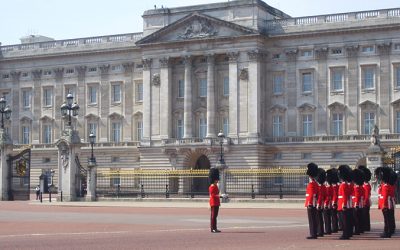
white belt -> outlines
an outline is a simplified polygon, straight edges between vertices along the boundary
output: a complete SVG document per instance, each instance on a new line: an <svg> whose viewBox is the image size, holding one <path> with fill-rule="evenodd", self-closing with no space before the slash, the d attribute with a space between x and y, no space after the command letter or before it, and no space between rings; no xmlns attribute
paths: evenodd
<svg viewBox="0 0 400 250"><path fill-rule="evenodd" d="M310 195L308 194L306 194L306 197Z"/></svg>
<svg viewBox="0 0 400 250"><path fill-rule="evenodd" d="M343 198L343 196L338 196L338 198Z"/></svg>

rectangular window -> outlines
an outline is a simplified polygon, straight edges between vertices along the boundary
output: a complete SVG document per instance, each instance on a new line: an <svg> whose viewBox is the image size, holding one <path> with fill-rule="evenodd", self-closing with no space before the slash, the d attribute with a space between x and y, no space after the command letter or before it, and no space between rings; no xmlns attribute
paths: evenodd
<svg viewBox="0 0 400 250"><path fill-rule="evenodd" d="M332 116L332 135L337 135L335 136L342 135L343 135L343 114L341 113L333 113Z"/></svg>
<svg viewBox="0 0 400 250"><path fill-rule="evenodd" d="M184 129L183 125L183 121L182 119L178 119L177 122L177 139L182 139L183 137L183 129Z"/></svg>
<svg viewBox="0 0 400 250"><path fill-rule="evenodd" d="M44 88L46 89L43 89L43 106L46 107L52 106L52 89L48 88Z"/></svg>
<svg viewBox="0 0 400 250"><path fill-rule="evenodd" d="M313 129L312 116L311 114L307 114L302 116L303 130L303 136L312 136L313 134Z"/></svg>
<svg viewBox="0 0 400 250"><path fill-rule="evenodd" d="M119 84L114 84L110 85L112 86L112 102L115 103L120 103L121 101L121 85Z"/></svg>
<svg viewBox="0 0 400 250"><path fill-rule="evenodd" d="M224 77L223 80L223 95L225 96L229 96L229 77Z"/></svg>
<svg viewBox="0 0 400 250"><path fill-rule="evenodd" d="M282 94L283 90L283 75L274 75L273 78L273 93L276 94Z"/></svg>
<svg viewBox="0 0 400 250"><path fill-rule="evenodd" d="M178 80L178 98L183 98L184 96L184 80Z"/></svg>
<svg viewBox="0 0 400 250"><path fill-rule="evenodd" d="M395 76L396 81L395 86L396 88L400 88L400 66L397 66L395 71L396 77Z"/></svg>
<svg viewBox="0 0 400 250"><path fill-rule="evenodd" d="M304 57L311 57L312 55L312 50L302 50L301 52L301 56Z"/></svg>
<svg viewBox="0 0 400 250"><path fill-rule="evenodd" d="M137 122L137 140L140 141L142 140L143 136L143 123L144 122L141 121Z"/></svg>
<svg viewBox="0 0 400 250"><path fill-rule="evenodd" d="M302 155L302 159L311 159L311 153L303 153Z"/></svg>
<svg viewBox="0 0 400 250"><path fill-rule="evenodd" d="M96 137L97 135L97 123L90 122L89 124L88 122L88 134L87 132L88 137L87 139L89 142L89 136L92 132Z"/></svg>
<svg viewBox="0 0 400 250"><path fill-rule="evenodd" d="M88 86L88 103L91 104L96 104L97 102L97 90L96 86Z"/></svg>
<svg viewBox="0 0 400 250"><path fill-rule="evenodd" d="M22 90L22 104L23 108L29 108L31 105L31 90Z"/></svg>
<svg viewBox="0 0 400 250"><path fill-rule="evenodd" d="M207 129L207 120L204 118L200 118L199 121L199 138L204 138L206 137Z"/></svg>
<svg viewBox="0 0 400 250"><path fill-rule="evenodd" d="M362 52L365 53L370 53L374 51L374 46L363 46L362 48Z"/></svg>
<svg viewBox="0 0 400 250"><path fill-rule="evenodd" d="M111 140L113 142L118 143L120 142L121 134L121 124L118 122L114 122L112 123Z"/></svg>
<svg viewBox="0 0 400 250"><path fill-rule="evenodd" d="M394 46L395 51L396 50L400 50L400 43L396 43Z"/></svg>
<svg viewBox="0 0 400 250"><path fill-rule="evenodd" d="M43 143L47 143L47 144L52 142L52 136L51 138L52 130L52 126L50 125L43 125Z"/></svg>
<svg viewBox="0 0 400 250"><path fill-rule="evenodd" d="M282 116L278 115L274 115L273 118L273 137L279 137L283 136L283 121Z"/></svg>
<svg viewBox="0 0 400 250"><path fill-rule="evenodd" d="M223 120L223 132L226 137L229 133L229 121L228 117L224 117Z"/></svg>
<svg viewBox="0 0 400 250"><path fill-rule="evenodd" d="M364 134L371 135L375 124L375 113L369 112L365 112L364 115Z"/></svg>
<svg viewBox="0 0 400 250"><path fill-rule="evenodd" d="M394 132L399 133L400 133L400 111L397 111L396 114L396 131Z"/></svg>
<svg viewBox="0 0 400 250"><path fill-rule="evenodd" d="M334 55L338 55L342 54L342 48L334 48L331 50L331 54Z"/></svg>
<svg viewBox="0 0 400 250"><path fill-rule="evenodd" d="M332 84L332 90L335 91L343 91L343 86L344 74L344 70L342 69L333 69L332 72L332 80L331 78Z"/></svg>
<svg viewBox="0 0 400 250"><path fill-rule="evenodd" d="M142 102L143 100L143 83L137 83L136 86L136 101L138 102Z"/></svg>
<svg viewBox="0 0 400 250"><path fill-rule="evenodd" d="M199 97L207 97L207 79L200 79L199 84Z"/></svg>
<svg viewBox="0 0 400 250"><path fill-rule="evenodd" d="M30 144L30 127L28 126L22 126L22 144Z"/></svg>
<svg viewBox="0 0 400 250"><path fill-rule="evenodd" d="M363 85L364 89L373 89L374 87L375 73L374 68L370 67L367 67L363 69Z"/></svg>
<svg viewBox="0 0 400 250"><path fill-rule="evenodd" d="M305 92L311 92L312 90L312 75L309 71L308 73L302 73L302 91Z"/></svg>

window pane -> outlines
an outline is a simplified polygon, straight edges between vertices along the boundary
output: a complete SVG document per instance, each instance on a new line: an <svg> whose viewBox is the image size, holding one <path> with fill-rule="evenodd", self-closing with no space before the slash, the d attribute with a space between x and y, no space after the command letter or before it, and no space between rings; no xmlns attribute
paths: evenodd
<svg viewBox="0 0 400 250"><path fill-rule="evenodd" d="M371 68L365 68L364 71L364 88L367 89L374 88L374 70Z"/></svg>
<svg viewBox="0 0 400 250"><path fill-rule="evenodd" d="M183 121L182 119L178 119L177 122L177 137L178 139L182 139L183 137Z"/></svg>
<svg viewBox="0 0 400 250"><path fill-rule="evenodd" d="M374 113L366 112L364 115L364 134L366 134L370 135L372 133L374 125L375 125L375 115Z"/></svg>
<svg viewBox="0 0 400 250"><path fill-rule="evenodd" d="M339 70L334 70L333 73L332 82L333 80L333 90L342 90L343 88L343 71Z"/></svg>
<svg viewBox="0 0 400 250"><path fill-rule="evenodd" d="M224 77L223 84L223 95L225 96L229 96L229 77Z"/></svg>
<svg viewBox="0 0 400 250"><path fill-rule="evenodd" d="M116 122L112 123L112 137L111 139L112 141L117 143L120 142L120 138L121 134L120 135L121 130L120 129L120 123Z"/></svg>
<svg viewBox="0 0 400 250"><path fill-rule="evenodd" d="M184 96L184 82L183 80L179 80L178 83L178 96L179 98L183 98Z"/></svg>
<svg viewBox="0 0 400 250"><path fill-rule="evenodd" d="M89 103L92 104L98 103L97 102L97 91L96 87L93 86L89 86Z"/></svg>
<svg viewBox="0 0 400 250"><path fill-rule="evenodd" d="M397 111L396 114L396 131L394 132L399 133L400 133L400 111Z"/></svg>
<svg viewBox="0 0 400 250"><path fill-rule="evenodd" d="M23 126L22 129L22 144L29 144L30 142L30 130L29 126Z"/></svg>
<svg viewBox="0 0 400 250"><path fill-rule="evenodd" d="M224 135L228 135L229 133L229 119L226 117L224 117L223 120L223 131Z"/></svg>
<svg viewBox="0 0 400 250"><path fill-rule="evenodd" d="M275 94L279 94L283 92L283 76L281 75L275 75L273 79L273 93Z"/></svg>
<svg viewBox="0 0 400 250"><path fill-rule="evenodd" d="M399 65L396 69L396 87L400 87L400 67Z"/></svg>
<svg viewBox="0 0 400 250"><path fill-rule="evenodd" d="M115 102L120 102L121 100L121 85L117 84L113 85L112 86L112 97L113 97L112 101Z"/></svg>
<svg viewBox="0 0 400 250"><path fill-rule="evenodd" d="M96 137L97 135L97 123L88 123L88 134L87 132L88 136L88 142L89 140L89 136L92 132Z"/></svg>
<svg viewBox="0 0 400 250"><path fill-rule="evenodd" d="M24 108L30 107L31 97L31 91L29 90L23 90L22 95L22 104Z"/></svg>
<svg viewBox="0 0 400 250"><path fill-rule="evenodd" d="M303 73L302 75L303 91L304 92L311 92L312 90L312 77L311 73Z"/></svg>
<svg viewBox="0 0 400 250"><path fill-rule="evenodd" d="M51 143L51 125L43 125L43 143Z"/></svg>
<svg viewBox="0 0 400 250"><path fill-rule="evenodd" d="M200 79L199 86L199 96L202 97L206 97L207 95L207 80L205 79Z"/></svg>
<svg viewBox="0 0 400 250"><path fill-rule="evenodd" d="M312 136L313 134L313 128L312 119L312 115L303 115L303 136Z"/></svg>
<svg viewBox="0 0 400 250"><path fill-rule="evenodd" d="M142 140L143 136L143 123L144 122L141 121L137 122L137 140L140 141Z"/></svg>
<svg viewBox="0 0 400 250"><path fill-rule="evenodd" d="M137 85L137 89L135 90L137 90L136 101L143 101L143 85L142 83L138 83Z"/></svg>
<svg viewBox="0 0 400 250"><path fill-rule="evenodd" d="M283 123L282 116L276 115L274 116L273 117L273 135L274 137L278 137L283 136Z"/></svg>
<svg viewBox="0 0 400 250"><path fill-rule="evenodd" d="M207 123L206 119L202 118L199 121L199 138L204 138L206 137L207 127Z"/></svg>
<svg viewBox="0 0 400 250"><path fill-rule="evenodd" d="M342 135L343 133L343 114L335 113L332 116L332 134L335 135Z"/></svg>

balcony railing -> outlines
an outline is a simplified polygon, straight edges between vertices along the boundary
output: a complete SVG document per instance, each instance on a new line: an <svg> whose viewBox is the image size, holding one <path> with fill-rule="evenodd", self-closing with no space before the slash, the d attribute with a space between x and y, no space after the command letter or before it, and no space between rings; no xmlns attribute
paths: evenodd
<svg viewBox="0 0 400 250"><path fill-rule="evenodd" d="M77 47L86 45L92 45L116 43L126 42L130 42L134 43L139 40L143 37L143 33L132 33L103 36L91 37L74 39L60 40L32 43L12 45L0 46L0 50L3 52L20 51L25 51L41 49L45 50L55 48L66 48Z"/></svg>

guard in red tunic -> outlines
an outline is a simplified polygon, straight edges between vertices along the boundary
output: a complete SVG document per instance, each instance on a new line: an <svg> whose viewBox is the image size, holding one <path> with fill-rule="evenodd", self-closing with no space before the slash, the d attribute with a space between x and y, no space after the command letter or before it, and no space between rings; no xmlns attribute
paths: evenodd
<svg viewBox="0 0 400 250"><path fill-rule="evenodd" d="M219 211L220 203L220 198L218 185L219 177L219 170L215 168L211 168L209 174L209 179L211 184L209 187L209 194L210 198L209 201L211 213L210 222L211 233L217 233L221 232L221 231L217 229L217 219Z"/></svg>
<svg viewBox="0 0 400 250"><path fill-rule="evenodd" d="M323 214L326 196L326 185L325 187L326 175L325 170L321 168L318 168L318 174L317 178L318 188L317 209L317 225L318 223L317 236L319 237L323 237L324 235L324 218Z"/></svg>
<svg viewBox="0 0 400 250"><path fill-rule="evenodd" d="M370 217L371 197L371 187L370 183L371 177L371 171L366 167L362 165L358 166L358 167L362 172L363 170L364 182L363 186L364 192L364 207L362 210L362 218L363 231L370 231L371 229Z"/></svg>
<svg viewBox="0 0 400 250"><path fill-rule="evenodd" d="M333 189L332 176L332 171L329 171L330 169L326 171L326 183L325 181L326 193L324 203L324 209L323 213L325 229L325 234L329 234L328 235L332 233L332 207Z"/></svg>
<svg viewBox="0 0 400 250"><path fill-rule="evenodd" d="M345 240L350 239L352 234L351 229L352 231L351 222L351 209L350 211L351 203L351 194L352 192L350 183L351 181L351 168L347 165L340 165L338 169L338 175L342 182L339 186L338 195L338 211L341 215L342 222L343 228L342 227L343 232L340 238L341 240Z"/></svg>
<svg viewBox="0 0 400 250"><path fill-rule="evenodd" d="M336 168L332 168L328 170L327 171L327 180L331 187L332 192L331 199L331 218L332 232L334 233L338 232L339 229L338 224L338 213L337 209L338 205L338 192L339 184L338 186L339 181L337 169Z"/></svg>
<svg viewBox="0 0 400 250"><path fill-rule="evenodd" d="M382 212L384 219L384 231L381 235L380 237L383 238L389 238L391 237L390 228L391 227L390 214L389 209L391 209L392 208L394 204L392 203L390 185L390 169L387 167L380 167L376 169L375 173L377 177L377 178L381 183L380 194L378 198L378 208L382 210Z"/></svg>
<svg viewBox="0 0 400 250"><path fill-rule="evenodd" d="M318 185L315 179L317 177L318 173L318 166L314 163L309 163L307 166L307 171L306 173L309 177L309 182L306 189L306 195L305 206L307 209L307 211L309 226L310 235L306 238L309 239L317 239L317 210L316 210L318 194Z"/></svg>
<svg viewBox="0 0 400 250"><path fill-rule="evenodd" d="M398 178L396 172L391 169L390 173L389 184L390 192L389 194L391 198L391 204L393 204L391 208L389 208L389 231L391 235L395 233L396 226L395 219L395 210L396 198L395 194L397 179Z"/></svg>
<svg viewBox="0 0 400 250"><path fill-rule="evenodd" d="M354 228L354 234L357 235L364 232L363 229L363 221L362 212L364 205L364 190L363 186L364 182L364 178L362 170L358 169L354 169L352 172L352 176L354 185L353 208Z"/></svg>

